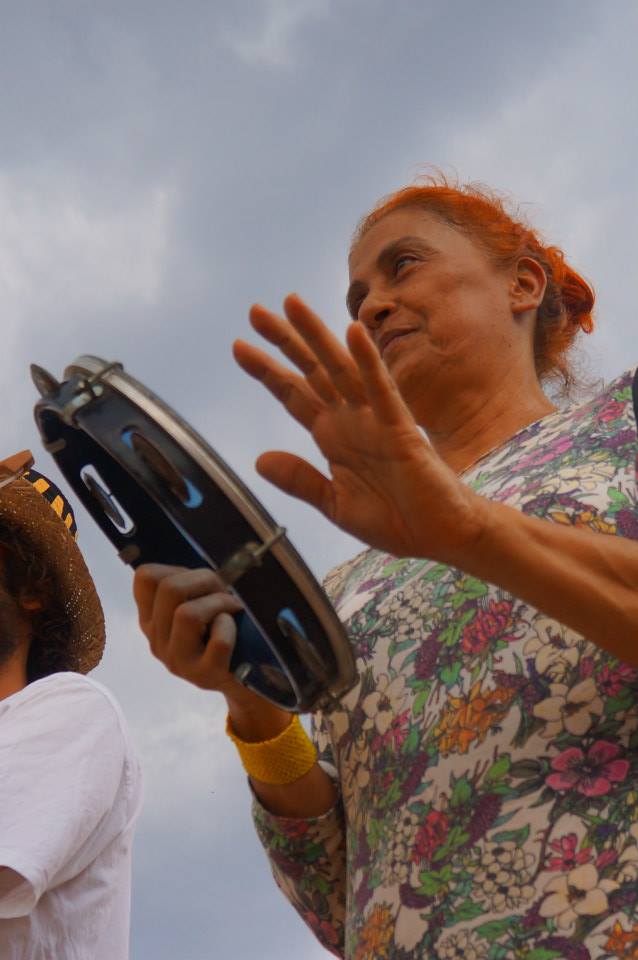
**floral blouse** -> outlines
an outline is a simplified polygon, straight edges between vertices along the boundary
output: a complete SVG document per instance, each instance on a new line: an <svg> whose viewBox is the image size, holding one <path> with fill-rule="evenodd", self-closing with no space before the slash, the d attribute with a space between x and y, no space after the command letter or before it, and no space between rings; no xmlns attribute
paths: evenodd
<svg viewBox="0 0 638 960"><path fill-rule="evenodd" d="M617 660L580 635L500 589L446 565L422 559L400 559L368 549L327 577L326 587L348 631L357 659L359 682L334 711L313 716L313 733L323 762L339 783L341 803L322 817L306 820L275 817L255 802L255 822L279 886L328 950L352 960L462 960L638 958L638 669ZM481 494L552 522L588 527L601 533L638 539L636 466L638 449L632 392L634 370L618 378L594 401L549 415L524 429L465 473L463 480Z"/></svg>

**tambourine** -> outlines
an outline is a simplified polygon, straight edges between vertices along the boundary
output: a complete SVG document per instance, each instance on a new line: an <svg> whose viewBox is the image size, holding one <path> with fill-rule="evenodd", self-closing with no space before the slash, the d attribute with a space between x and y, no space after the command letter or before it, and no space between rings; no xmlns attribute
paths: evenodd
<svg viewBox="0 0 638 960"><path fill-rule="evenodd" d="M286 536L286 532L273 519L221 457L185 421L143 385L126 373L121 364L83 355L66 368L62 384L41 367L31 366L32 378L41 396L33 410L43 443L76 494L116 549L121 559L133 567L150 562L214 569L243 602L244 610L236 616L238 632L230 669L243 684L277 705L295 713L332 705L355 683L356 673L348 638L325 593Z"/></svg>

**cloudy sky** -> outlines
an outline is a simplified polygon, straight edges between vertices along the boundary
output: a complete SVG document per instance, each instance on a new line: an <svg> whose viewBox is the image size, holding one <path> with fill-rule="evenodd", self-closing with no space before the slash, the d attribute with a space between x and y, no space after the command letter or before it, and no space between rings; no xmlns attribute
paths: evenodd
<svg viewBox="0 0 638 960"><path fill-rule="evenodd" d="M253 459L265 448L292 449L317 460L304 435L231 362L230 341L248 334L247 309L255 299L276 308L289 290L298 290L339 331L345 328L346 251L353 225L378 197L408 182L428 164L507 191L597 288L599 323L582 359L591 375L609 378L638 360L638 325L635 314L638 206L636 186L638 69L634 60L638 11L635 0L480 0L167 0L0 2L0 301L3 347L0 355L5 455L30 444L41 469L56 474L33 429L29 362L38 362L57 374L81 352L120 360L206 435L282 523L318 577L359 545L269 487L254 474ZM108 653L95 675L115 692L127 713L146 773L147 801L137 834L131 955L136 960L204 960L209 958L311 960L326 956L276 890L252 831L245 780L224 734L221 701L176 681L150 658L136 626L130 594L130 573L80 511L80 540L103 597L110 634Z"/></svg>

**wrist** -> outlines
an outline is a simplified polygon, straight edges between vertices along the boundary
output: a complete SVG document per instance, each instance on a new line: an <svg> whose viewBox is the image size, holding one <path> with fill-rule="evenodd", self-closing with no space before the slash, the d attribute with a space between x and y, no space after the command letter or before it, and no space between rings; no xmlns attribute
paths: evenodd
<svg viewBox="0 0 638 960"><path fill-rule="evenodd" d="M259 742L272 739L280 734L290 725L292 714L276 706L252 691L243 688L239 691L225 694L229 717L234 731L239 738L247 742Z"/></svg>
<svg viewBox="0 0 638 960"><path fill-rule="evenodd" d="M478 576L477 567L481 567L481 556L491 542L494 528L499 522L498 509L501 505L486 498L467 487L462 487L460 501L452 503L446 508L451 523L443 527L435 544L428 544L428 549L419 554L436 561Z"/></svg>
<svg viewBox="0 0 638 960"><path fill-rule="evenodd" d="M316 764L318 752L300 723L298 715L290 716L290 721L283 731L268 739L256 742L244 740L234 728L229 714L227 719L226 732L237 748L245 770L253 781L280 787L303 779Z"/></svg>

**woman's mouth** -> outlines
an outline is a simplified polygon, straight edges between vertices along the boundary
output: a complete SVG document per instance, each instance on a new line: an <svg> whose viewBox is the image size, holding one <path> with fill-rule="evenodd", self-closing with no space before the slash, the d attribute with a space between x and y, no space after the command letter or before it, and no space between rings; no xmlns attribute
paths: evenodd
<svg viewBox="0 0 638 960"><path fill-rule="evenodd" d="M394 350L415 332L414 330L410 329L408 330L400 331L398 330L390 333L381 338L380 345L380 353L382 358L385 358L389 352Z"/></svg>

